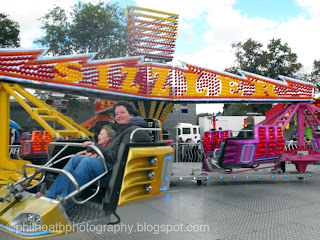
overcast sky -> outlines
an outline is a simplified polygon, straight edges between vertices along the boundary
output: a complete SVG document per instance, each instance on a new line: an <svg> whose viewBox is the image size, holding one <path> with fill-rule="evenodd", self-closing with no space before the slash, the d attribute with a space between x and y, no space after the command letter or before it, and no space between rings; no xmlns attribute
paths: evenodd
<svg viewBox="0 0 320 240"><path fill-rule="evenodd" d="M320 20L320 0L200 0L196 1L186 0L163 0L159 1L149 0L124 0L120 1L122 6L133 5L165 11L179 14L178 37L175 56L175 63L181 60L198 66L221 71L233 65L235 58L230 44L240 41L244 42L250 38L260 42L266 46L272 38L281 38L282 43L287 43L293 52L297 53L298 61L302 63L304 72L311 73L314 60L320 60L320 36L319 32ZM31 0L25 1L11 0L2 2L0 11L8 14L9 18L19 23L21 34L21 47L26 48L35 47L32 42L42 34L40 27L41 23L38 19L46 13L56 5L69 10L77 1L73 0ZM197 106L197 113L204 112L214 113L222 110L222 104Z"/></svg>

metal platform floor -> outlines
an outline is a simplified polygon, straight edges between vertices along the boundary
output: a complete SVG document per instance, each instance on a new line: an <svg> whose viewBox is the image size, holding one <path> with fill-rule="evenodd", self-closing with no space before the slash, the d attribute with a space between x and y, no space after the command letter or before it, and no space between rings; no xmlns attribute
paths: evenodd
<svg viewBox="0 0 320 240"><path fill-rule="evenodd" d="M155 199L119 207L117 212L121 218L121 224L107 227L102 223L96 227L88 226L77 232L47 239L102 239L120 240L131 239L181 239L185 240L206 239L210 240L214 239L221 240L250 239L254 240L261 239L289 239L320 239L320 165L309 165L307 169L313 175L302 180L295 178L277 178L273 180L263 180L265 179L246 181L209 181L205 184L197 185L195 181L176 181L170 188L169 192ZM0 239L18 239L10 235L0 232ZM294 165L287 163L287 171L294 170ZM189 172L196 164L191 164L185 165ZM172 169L183 169L176 163ZM247 174L257 174L253 172Z"/></svg>

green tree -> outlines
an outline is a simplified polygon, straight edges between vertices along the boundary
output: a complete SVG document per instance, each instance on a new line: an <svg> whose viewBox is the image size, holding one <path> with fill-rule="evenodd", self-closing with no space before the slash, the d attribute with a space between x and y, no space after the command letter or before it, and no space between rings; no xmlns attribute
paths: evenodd
<svg viewBox="0 0 320 240"><path fill-rule="evenodd" d="M311 75L319 79L320 77L320 60L315 60L313 65L313 69Z"/></svg>
<svg viewBox="0 0 320 240"><path fill-rule="evenodd" d="M302 64L297 61L297 54L292 52L287 43L283 44L281 43L281 39L271 39L266 50L262 49L263 45L259 42L255 41L250 38L244 43L239 42L231 45L235 50L236 61L234 65L229 68L225 69L225 71L236 74L241 70L257 74L274 79L277 79L279 75L282 75L290 77L295 77L299 76L299 72L302 68ZM269 104L237 105L225 104L224 107L224 115L245 115L246 112L255 112L264 114L273 106Z"/></svg>
<svg viewBox="0 0 320 240"><path fill-rule="evenodd" d="M75 48L80 50L80 53L93 52L98 52L97 58L101 59L108 58L122 57L128 55L128 42L126 21L126 17L124 9L122 9L115 3L108 3L104 6L101 2L96 5L79 3L74 8L73 18L74 20L71 26L71 36L73 36Z"/></svg>
<svg viewBox="0 0 320 240"><path fill-rule="evenodd" d="M255 41L250 38L244 43L239 42L237 43L233 43L231 48L235 49L235 53L236 59L235 65L224 70L235 74L239 74L239 70L242 70L258 74L261 74L260 70L261 68L261 62L262 51L261 49L263 45L259 42Z"/></svg>
<svg viewBox="0 0 320 240"><path fill-rule="evenodd" d="M317 86L318 91L320 91L320 60L315 60L313 64L313 69L311 73L309 78L311 82Z"/></svg>
<svg viewBox="0 0 320 240"><path fill-rule="evenodd" d="M72 40L70 37L70 24L67 20L68 18L65 10L60 8L61 7L56 6L41 18L43 24L41 28L45 33L45 35L35 40L34 43L41 46L45 46L49 47L48 53L55 55L66 55L71 54L76 51L74 51Z"/></svg>
<svg viewBox="0 0 320 240"><path fill-rule="evenodd" d="M248 113L259 113L264 114L273 106L270 104L225 104L224 107L223 115L226 116L244 116Z"/></svg>
<svg viewBox="0 0 320 240"><path fill-rule="evenodd" d="M98 53L94 58L99 59L121 57L128 55L128 40L126 26L126 18L124 9L120 8L117 3L108 3L100 2L96 4L89 3L87 4L81 2L74 5L70 14L60 7L56 6L44 16L41 19L43 24L41 28L45 32L44 36L34 41L35 44L49 47L48 52L54 55L93 53Z"/></svg>
<svg viewBox="0 0 320 240"><path fill-rule="evenodd" d="M304 81L309 82L315 85L316 87L316 91L320 92L320 60L314 60L313 65L312 72L310 74L306 73L300 73L297 79L302 79Z"/></svg>
<svg viewBox="0 0 320 240"><path fill-rule="evenodd" d="M0 47L4 48L15 47L20 47L20 42L19 33L20 35L19 25L18 23L13 21L8 18L8 15L4 14L5 13L0 13Z"/></svg>
<svg viewBox="0 0 320 240"><path fill-rule="evenodd" d="M201 117L208 116L212 116L212 114L208 113L201 113L196 115L196 121L198 125L199 123L199 118Z"/></svg>
<svg viewBox="0 0 320 240"><path fill-rule="evenodd" d="M72 118L78 118L80 109L88 111L88 118L94 114L94 99L87 99L87 98L70 95L66 95L62 98L68 100L68 105L66 106L69 112L65 115L67 115ZM42 91L36 90L34 94L37 97L43 101L47 101L45 100L50 99L56 100L60 99L53 96L52 92ZM52 105L52 107L54 107L58 110L59 110L59 106Z"/></svg>
<svg viewBox="0 0 320 240"><path fill-rule="evenodd" d="M54 55L84 54L87 53L96 53L95 59L101 59L123 57L128 55L128 42L125 10L119 7L117 3L109 3L100 2L96 4L89 3L87 4L81 2L74 5L70 13L58 6L56 6L41 18L42 24L41 29L45 32L43 36L33 42L36 44L49 47L48 53ZM68 109L68 116L77 117L79 108L90 108L94 109L93 101L84 99L74 96L65 96L69 100ZM51 97L51 94L43 93L37 90L36 94L39 98L44 99Z"/></svg>
<svg viewBox="0 0 320 240"><path fill-rule="evenodd" d="M94 116L94 101L93 99L81 98L74 96L70 95L66 95L65 98L66 99L68 100L68 107L67 105L68 112L68 116L70 116L72 118L77 118L79 117L79 113L80 107L82 110L86 110L88 113L88 119Z"/></svg>
<svg viewBox="0 0 320 240"><path fill-rule="evenodd" d="M294 77L298 76L299 72L302 68L302 64L297 62L297 54L292 52L290 48L287 43L283 44L281 43L281 39L271 39L268 45L266 51L262 49L263 45L259 42L255 41L250 38L244 43L239 42L231 45L235 50L235 57L236 55L235 65L224 70L233 73L237 73L241 70L246 71L264 76L270 78L277 79L279 75L282 75L290 77Z"/></svg>
<svg viewBox="0 0 320 240"><path fill-rule="evenodd" d="M261 69L262 75L270 78L277 79L279 75L290 77L297 77L300 70L302 69L303 65L297 62L298 57L296 53L293 53L287 43L282 44L280 39L272 39L267 47L267 51L263 51L260 62L261 64Z"/></svg>

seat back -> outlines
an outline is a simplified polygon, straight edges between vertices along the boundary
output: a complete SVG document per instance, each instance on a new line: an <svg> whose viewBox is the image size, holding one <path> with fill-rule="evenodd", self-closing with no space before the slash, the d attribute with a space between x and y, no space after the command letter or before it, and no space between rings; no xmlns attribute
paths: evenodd
<svg viewBox="0 0 320 240"><path fill-rule="evenodd" d="M151 131L147 132L149 133L152 142L161 142L162 140L162 131ZM159 120L150 118L144 119L148 124L148 128L162 128L161 123Z"/></svg>
<svg viewBox="0 0 320 240"><path fill-rule="evenodd" d="M21 148L20 155L25 159L37 157L46 157L47 151L47 145L48 143L53 141L53 139L51 135L46 131L37 130L25 136L25 137L26 138L21 141Z"/></svg>
<svg viewBox="0 0 320 240"><path fill-rule="evenodd" d="M275 125L255 125L254 130L253 139L239 138L229 138L223 147L218 163L221 167L232 166L248 166L268 162L272 162L276 161L280 159L283 153L284 147L284 143L282 131L280 126Z"/></svg>
<svg viewBox="0 0 320 240"><path fill-rule="evenodd" d="M215 149L220 148L221 143L226 141L226 139L232 137L232 132L231 130L227 130L221 131L222 130L218 130L216 131L206 131L204 134L204 139L200 142L202 142L203 146L204 153L208 155L212 155Z"/></svg>
<svg viewBox="0 0 320 240"><path fill-rule="evenodd" d="M115 211L118 206L126 204L130 202L141 200L150 197L166 192L169 188L171 169L171 165L173 161L173 156L174 150L165 143L161 142L159 143L148 142L150 143L137 143L121 144L118 154L118 158L113 167L111 177L107 187L104 202L104 211L107 213L111 213Z"/></svg>

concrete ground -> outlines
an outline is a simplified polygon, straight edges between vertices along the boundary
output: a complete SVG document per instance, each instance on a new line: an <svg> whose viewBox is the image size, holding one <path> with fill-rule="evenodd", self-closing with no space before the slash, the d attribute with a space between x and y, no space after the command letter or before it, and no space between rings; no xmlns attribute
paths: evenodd
<svg viewBox="0 0 320 240"><path fill-rule="evenodd" d="M138 239L181 239L185 240L204 239L229 240L242 239L278 239L288 240L297 239L320 239L320 165L310 165L307 169L312 175L306 174L303 180L297 178L293 164L287 164L287 172L274 178L255 178L259 176L266 176L274 174L268 169L246 173L250 180L242 181L231 178L225 181L208 181L199 186L195 181L180 181L176 176L182 174L190 176L192 168L200 166L195 163L177 165L173 167L175 180L170 188L169 192L155 199L119 207L117 211L121 219L121 224L107 226L102 223L95 226L91 225L85 226L77 232L47 239L113 239ZM10 235L0 232L0 239L18 239ZM183 174L182 168L186 168Z"/></svg>

